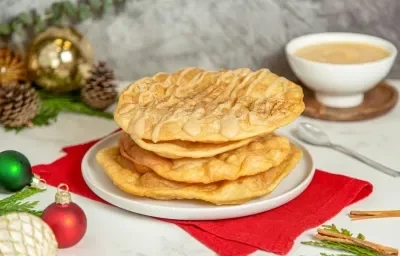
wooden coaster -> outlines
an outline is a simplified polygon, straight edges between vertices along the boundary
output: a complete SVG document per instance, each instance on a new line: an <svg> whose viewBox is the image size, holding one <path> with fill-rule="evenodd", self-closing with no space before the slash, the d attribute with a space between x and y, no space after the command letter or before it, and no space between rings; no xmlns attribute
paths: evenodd
<svg viewBox="0 0 400 256"><path fill-rule="evenodd" d="M304 92L304 100L306 107L302 115L318 119L333 121L357 121L371 119L382 115L388 112L396 105L398 98L398 93L396 89L386 83L382 82L366 93L362 104L356 107L343 109L339 108L332 108L321 104L315 99L313 91L302 85Z"/></svg>

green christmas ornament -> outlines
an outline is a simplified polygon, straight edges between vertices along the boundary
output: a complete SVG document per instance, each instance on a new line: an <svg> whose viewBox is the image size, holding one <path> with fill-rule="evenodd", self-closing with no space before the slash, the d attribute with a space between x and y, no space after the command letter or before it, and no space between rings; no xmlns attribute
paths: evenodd
<svg viewBox="0 0 400 256"><path fill-rule="evenodd" d="M7 150L0 153L0 190L4 190L10 192L15 192L21 190L28 185L35 186L40 183L40 179L33 174L30 162L22 153L12 150Z"/></svg>

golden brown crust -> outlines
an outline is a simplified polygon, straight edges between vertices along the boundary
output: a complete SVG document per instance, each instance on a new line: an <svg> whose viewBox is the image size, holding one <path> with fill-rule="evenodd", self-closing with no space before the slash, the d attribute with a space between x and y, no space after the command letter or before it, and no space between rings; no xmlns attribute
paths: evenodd
<svg viewBox="0 0 400 256"><path fill-rule="evenodd" d="M96 156L98 163L102 166L106 173L117 187L126 192L133 195L161 200L184 199L195 199L209 202L216 205L233 204L240 204L255 198L263 196L271 193L296 165L300 160L302 156L302 152L292 144L290 153L280 165L262 173L256 175L243 177L233 181L225 181L209 184L189 184L180 182L176 182L164 179L152 171L141 174L135 170L135 165L127 159L122 156L118 147L113 147L100 150Z"/></svg>
<svg viewBox="0 0 400 256"><path fill-rule="evenodd" d="M220 143L210 143L194 142L178 140L171 141L167 141L155 143L149 140L134 139L134 141L137 145L146 150L153 152L162 157L173 159L186 158L199 158L210 157L247 145L257 137L250 138L238 141L232 141Z"/></svg>
<svg viewBox="0 0 400 256"><path fill-rule="evenodd" d="M206 184L224 180L234 180L240 177L252 175L262 172L278 165L286 158L290 151L290 143L287 138L273 134L258 137L247 145L212 157L194 159L193 158L170 159L161 157L154 153L143 149L133 142L128 134L122 132L119 142L120 149L122 155L137 164L145 166L151 169L162 177L171 180L190 183L202 183Z"/></svg>
<svg viewBox="0 0 400 256"><path fill-rule="evenodd" d="M151 77L145 77L129 85L120 95L117 107L114 113L114 119L121 128L135 139L144 139L156 142L160 141L179 140L198 142L217 142L236 141L268 133L291 122L304 111L303 93L302 88L296 84L265 69L261 69L253 72L249 69L243 69L216 71L206 71L199 68L186 68L171 74L159 73Z"/></svg>

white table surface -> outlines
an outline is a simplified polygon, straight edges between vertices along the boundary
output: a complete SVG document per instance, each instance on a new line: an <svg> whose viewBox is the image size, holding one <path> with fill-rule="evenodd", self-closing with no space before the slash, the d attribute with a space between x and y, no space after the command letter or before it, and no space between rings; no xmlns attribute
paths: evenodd
<svg viewBox="0 0 400 256"><path fill-rule="evenodd" d="M178 255L202 256L217 255L177 226L159 221L96 202L74 194L72 199L83 208L88 218L88 229L86 234L79 244L71 248L60 250L59 256L139 256ZM371 241L400 249L400 218L367 220L351 222L347 215L350 210L400 209L400 178L396 179L381 173L355 160L333 150L306 145L312 154L317 168L336 173L343 174L372 182L375 191L366 199L345 209L327 223L334 223L340 227L348 228L355 233L361 232ZM7 132L0 128L0 151L11 149L20 151L28 157L33 165L52 162L64 154L59 150L64 146L85 142L105 135L117 128L114 121L74 114L64 113L59 116L57 122L47 127L28 129L19 133ZM301 117L293 123L281 129L283 133L291 137L290 133L299 121L307 121L316 124L325 129L334 141L343 144L395 169L400 170L400 104L388 114L379 118L362 122L343 123L327 122ZM322 249L301 245L300 241L308 240L315 230L308 230L296 240L296 243L289 255L304 255L308 256L319 255ZM49 187L47 191L31 198L40 200L39 208L43 208L54 201L55 188ZM258 250L252 255L273 255ZM400 81L388 81L399 89ZM0 198L6 196L0 194Z"/></svg>

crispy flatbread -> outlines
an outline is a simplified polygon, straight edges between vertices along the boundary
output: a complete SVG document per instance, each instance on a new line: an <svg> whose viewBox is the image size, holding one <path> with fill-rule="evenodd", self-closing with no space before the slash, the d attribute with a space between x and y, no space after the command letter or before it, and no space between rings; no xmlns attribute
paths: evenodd
<svg viewBox="0 0 400 256"><path fill-rule="evenodd" d="M206 184L224 180L234 180L240 177L258 174L278 165L286 158L290 151L290 143L288 139L282 136L271 134L259 137L247 145L212 157L198 158L190 158L170 159L162 157L152 152L146 150L140 147L132 140L128 134L122 133L120 137L119 144L122 155L137 164L145 166L151 169L160 176L169 180L191 183L202 183Z"/></svg>
<svg viewBox="0 0 400 256"><path fill-rule="evenodd" d="M166 141L154 143L150 140L133 139L135 143L145 150L153 152L162 157L173 159L186 158L197 158L212 157L225 152L244 146L248 144L252 141L256 139L256 137L245 139L244 140L224 142L216 144L217 143L210 143L194 142L178 140L170 141Z"/></svg>
<svg viewBox="0 0 400 256"><path fill-rule="evenodd" d="M158 73L151 77L147 77L137 80L122 91L114 114L114 118L117 124L134 139L146 139L154 142L176 140L199 142L218 142L237 141L271 132L291 122L301 114L305 107L303 100L303 91L300 86L265 69L255 71L245 68L232 70L208 71L198 68L185 68L173 73Z"/></svg>
<svg viewBox="0 0 400 256"><path fill-rule="evenodd" d="M98 162L103 168L106 173L117 187L126 192L133 195L161 200L184 199L195 199L205 201L216 205L235 204L240 204L248 201L271 193L298 163L302 156L302 152L292 144L291 149L285 160L279 165L264 172L251 176L242 177L233 181L223 181L210 184L191 184L171 181L161 177L154 172L139 173L136 169L135 165L129 160L125 158L120 154L120 150L117 146L100 150L96 156Z"/></svg>

